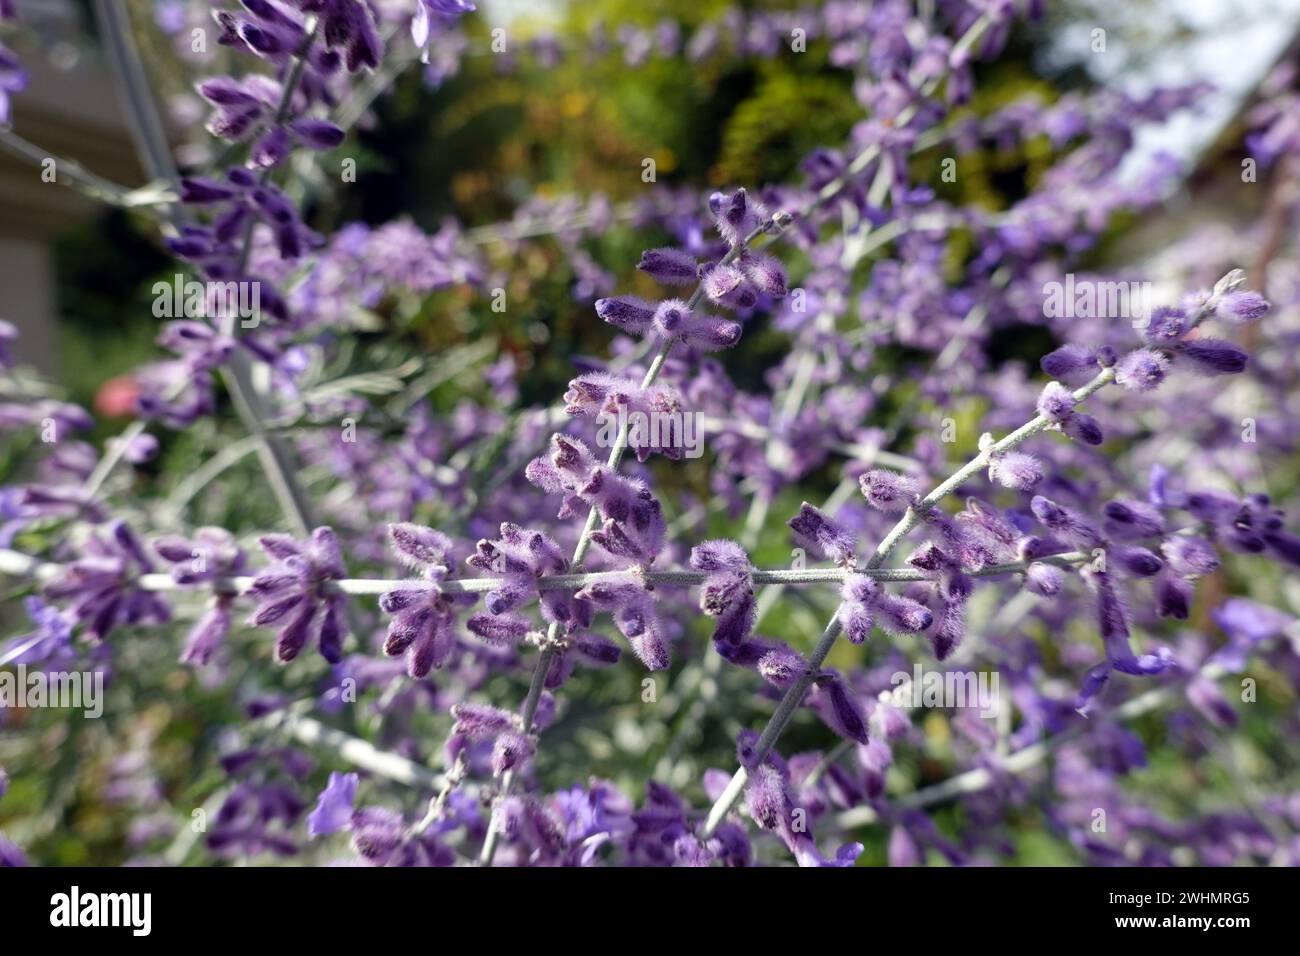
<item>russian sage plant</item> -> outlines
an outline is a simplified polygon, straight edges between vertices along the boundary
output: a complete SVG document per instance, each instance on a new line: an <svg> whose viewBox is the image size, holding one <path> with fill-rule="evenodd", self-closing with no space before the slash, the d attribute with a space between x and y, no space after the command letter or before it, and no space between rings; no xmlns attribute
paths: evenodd
<svg viewBox="0 0 1300 956"><path fill-rule="evenodd" d="M1262 568L1300 565L1300 545L1265 480L1294 439L1295 250L1281 241L1261 264L1250 246L1195 238L1159 273L1158 308L1100 301L1158 269L1149 262L1089 273L1117 221L1157 214L1179 171L1161 163L1135 179L1124 166L1138 129L1196 104L1201 86L1128 94L1105 90L975 109L976 69L1043 14L1037 2L861 0L796 11L731 10L684 33L676 20L592 29L583 48L539 32L500 62L502 72L614 56L626 71L652 61L776 60L815 45L851 83L858 116L848 141L811 151L790 183L737 183L717 191L656 184L638 199L532 197L507 222L426 232L409 219L320 230L339 157L347 184L355 126L401 73L444 87L483 40L466 0L234 0L159 3L152 29L174 38L195 80L178 166L141 70L120 76L152 187L132 192L58 159L59 180L149 223L179 272L157 340L165 355L129 376L127 430L98 448L79 438L95 420L14 360L15 326L0 322L1 423L19 459L0 495L0 572L13 577L31 623L0 648L0 664L56 673L92 667L110 674L108 721L127 726L146 679L221 694L242 716L202 730L218 766L189 805L158 809L174 782L153 766L147 739L113 757L106 796L131 816L133 862L349 856L374 865L672 865L985 863L1012 857L1012 819L1042 801L1048 827L1084 863L1297 862L1295 794L1242 792L1240 812L1146 802L1130 781L1145 744L1124 722L1167 708L1174 749L1211 751L1242 718L1230 677L1267 671L1286 711L1300 670L1286 588ZM610 345L608 358L576 357L567 390L546 405L520 403L521 361L472 344L379 369L362 361L375 325L505 299L512 264L545 247ZM1027 194L1002 210L957 200L947 175L971 154L1033 147L1045 160ZM1294 205L1293 93L1274 81L1247 142ZM0 145L37 164L47 155L9 122L26 77L12 47L0 44ZM179 434L204 451L192 474L137 478ZM652 237L636 263L605 261L595 240L617 228ZM129 22L104 14L99 29L121 63L136 56ZM275 508L259 528L267 497L227 491L250 456ZM0 838L0 864L25 862L35 831ZM1033 363L998 357L1020 336L1046 344ZM26 44L13 2L0 0L2 27ZM186 43L211 22L218 58ZM781 356L748 348L756 335L781 342ZM1049 286L1068 280L1071 296L1048 308ZM461 391L454 404L429 398L447 382Z"/></svg>

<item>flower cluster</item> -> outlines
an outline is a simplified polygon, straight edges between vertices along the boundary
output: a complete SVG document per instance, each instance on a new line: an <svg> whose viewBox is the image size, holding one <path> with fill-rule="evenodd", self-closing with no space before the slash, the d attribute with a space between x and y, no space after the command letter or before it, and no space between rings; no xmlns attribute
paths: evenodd
<svg viewBox="0 0 1300 956"><path fill-rule="evenodd" d="M73 621L84 625L84 632L96 642L104 641L118 626L166 623L171 616L168 606L158 595L139 587L138 576L154 571L154 565L136 534L121 519L110 522L103 532L94 534L83 544L81 557L67 565L61 577L44 588L49 599L66 603Z"/></svg>
<svg viewBox="0 0 1300 956"><path fill-rule="evenodd" d="M833 859L822 858L808 831L810 822L806 820L807 809L797 807L790 793L790 771L785 761L775 754L769 754L765 760L750 768L752 776L746 792L746 807L752 819L761 828L776 832L794 855L801 866L845 867L854 865L863 848L861 844L855 843L840 847ZM741 760L749 742L742 738L740 746L742 751Z"/></svg>
<svg viewBox="0 0 1300 956"><path fill-rule="evenodd" d="M314 640L322 657L332 664L342 660L343 641L347 632L345 597L328 587L329 582L345 577L346 571L337 537L329 527L314 529L307 541L299 542L284 534L263 535L258 542L272 562L254 579L247 592L259 605L248 623L256 627L279 626L274 657L281 663L293 661L308 643Z"/></svg>
<svg viewBox="0 0 1300 956"><path fill-rule="evenodd" d="M453 543L443 534L433 529L408 523L389 525L389 537L393 550L403 564L419 572L422 579L419 583L385 592L380 599L380 609L392 616L383 649L388 656L405 655L407 675L418 679L443 666L456 645L453 597L442 593L439 585L450 572L449 554Z"/></svg>
<svg viewBox="0 0 1300 956"><path fill-rule="evenodd" d="M241 574L245 567L245 554L228 531L221 528L204 527L197 530L191 540L175 535L154 540L153 548L163 560L172 565L171 574L177 584L185 586L207 585ZM181 661L198 665L206 665L228 636L236 590L228 588L214 588L209 609L191 631L181 655Z"/></svg>
<svg viewBox="0 0 1300 956"><path fill-rule="evenodd" d="M718 619L712 639L718 646L733 647L744 641L751 633L755 619L755 605L751 563L743 548L731 541L719 540L701 543L692 549L689 566L708 575L700 596L700 607L705 613Z"/></svg>
<svg viewBox="0 0 1300 956"><path fill-rule="evenodd" d="M644 565L652 563L663 547L665 524L660 503L646 484L638 479L620 475L607 465L600 464L582 441L562 434L552 436L550 455L534 459L527 467L526 476L531 483L550 493L562 493L564 497L558 517L563 519L575 516L584 504L597 510L602 520L599 529L592 533L591 539L613 557Z"/></svg>

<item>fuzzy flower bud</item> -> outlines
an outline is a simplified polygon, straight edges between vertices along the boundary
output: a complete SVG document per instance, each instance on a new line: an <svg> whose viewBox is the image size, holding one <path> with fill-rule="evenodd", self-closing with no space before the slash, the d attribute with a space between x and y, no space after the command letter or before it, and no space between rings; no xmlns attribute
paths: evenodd
<svg viewBox="0 0 1300 956"><path fill-rule="evenodd" d="M1127 354L1117 363L1115 382L1133 391L1146 392L1155 389L1164 380L1169 364L1168 358L1161 353L1147 349L1138 349Z"/></svg>
<svg viewBox="0 0 1300 956"><path fill-rule="evenodd" d="M1007 451L995 456L990 460L988 469L990 479L1010 489L1021 491L1029 491L1041 482L1044 477L1041 464L1032 456L1015 451Z"/></svg>
<svg viewBox="0 0 1300 956"><path fill-rule="evenodd" d="M1025 585L1027 589L1036 594L1046 597L1052 597L1060 593L1063 586L1064 575L1060 567L1043 562L1032 562L1027 567L1025 573Z"/></svg>
<svg viewBox="0 0 1300 956"><path fill-rule="evenodd" d="M715 219L719 233L730 245L734 246L740 243L760 226L767 216L762 206L751 199L745 189L741 188L731 194L715 193L710 197L709 205Z"/></svg>
<svg viewBox="0 0 1300 956"><path fill-rule="evenodd" d="M688 346L705 351L715 351L734 346L740 339L741 327L738 323L711 316L697 314L691 311L682 300L667 300L659 304L654 317L654 326L664 337L678 339Z"/></svg>
<svg viewBox="0 0 1300 956"><path fill-rule="evenodd" d="M1165 540L1160 547L1174 572L1184 577L1192 578L1213 573L1219 567L1219 558L1212 545L1204 538L1192 536L1175 535Z"/></svg>
<svg viewBox="0 0 1300 956"><path fill-rule="evenodd" d="M1219 299L1216 310L1216 315L1226 321L1242 324L1255 321L1263 317L1270 310L1270 305L1261 294L1251 291L1234 291L1225 294Z"/></svg>
<svg viewBox="0 0 1300 956"><path fill-rule="evenodd" d="M1135 577L1151 577L1158 573L1163 567L1163 563L1156 555L1146 548L1138 547L1122 547L1110 550L1110 555L1120 569Z"/></svg>
<svg viewBox="0 0 1300 956"><path fill-rule="evenodd" d="M788 279L784 268L778 260L771 256L746 252L739 260L739 266L750 283L762 293L773 298L784 298L788 292Z"/></svg>
<svg viewBox="0 0 1300 956"><path fill-rule="evenodd" d="M909 476L882 469L873 469L860 476L859 481L861 492L871 506L885 513L899 513L905 511L919 495L919 486L915 479Z"/></svg>
<svg viewBox="0 0 1300 956"><path fill-rule="evenodd" d="M1132 540L1158 535L1163 532L1164 522L1159 509L1143 502L1117 499L1106 503L1103 509L1106 533L1114 537Z"/></svg>
<svg viewBox="0 0 1300 956"><path fill-rule="evenodd" d="M1064 386L1058 382L1054 381L1046 385L1037 402L1037 409L1040 414L1055 423L1062 424L1068 421L1074 414L1075 403L1072 393Z"/></svg>
<svg viewBox="0 0 1300 956"><path fill-rule="evenodd" d="M1179 342L1188 331L1186 314L1182 309L1165 306L1153 310L1147 325L1143 330L1143 336L1150 345L1169 347Z"/></svg>
<svg viewBox="0 0 1300 956"><path fill-rule="evenodd" d="M1194 363L1198 370L1207 375L1234 374L1242 372L1248 365L1249 357L1245 350L1230 342L1216 339L1198 339L1182 343L1179 353Z"/></svg>
<svg viewBox="0 0 1300 956"><path fill-rule="evenodd" d="M1094 446L1100 445L1104 440L1104 434L1098 421L1091 416L1083 413L1076 413L1062 427L1063 432L1070 438L1083 444Z"/></svg>
<svg viewBox="0 0 1300 956"><path fill-rule="evenodd" d="M697 280L698 266L694 257L684 251L672 248L658 248L644 251L637 269L666 284L679 285L689 284Z"/></svg>
<svg viewBox="0 0 1300 956"><path fill-rule="evenodd" d="M1097 372L1098 364L1093 352L1082 345L1067 344L1044 356L1040 362L1041 368L1049 377L1073 384L1081 384Z"/></svg>
<svg viewBox="0 0 1300 956"><path fill-rule="evenodd" d="M597 315L604 321L630 334L640 335L645 333L654 319L656 307L652 304L633 296L622 296L598 299L595 304Z"/></svg>
<svg viewBox="0 0 1300 956"><path fill-rule="evenodd" d="M1090 549L1101 544L1101 538L1097 531L1078 514L1042 496L1035 496L1031 502L1031 510L1036 518L1046 527L1061 534L1083 549Z"/></svg>
<svg viewBox="0 0 1300 956"><path fill-rule="evenodd" d="M786 523L794 531L797 539L806 544L817 553L838 564L844 565L853 559L855 547L852 536L837 526L830 518L807 502L802 502L799 514Z"/></svg>
<svg viewBox="0 0 1300 956"><path fill-rule="evenodd" d="M515 731L515 719L512 713L488 705L462 702L451 707L451 713L455 720L452 733L463 734L472 739L480 739L491 738L508 731Z"/></svg>

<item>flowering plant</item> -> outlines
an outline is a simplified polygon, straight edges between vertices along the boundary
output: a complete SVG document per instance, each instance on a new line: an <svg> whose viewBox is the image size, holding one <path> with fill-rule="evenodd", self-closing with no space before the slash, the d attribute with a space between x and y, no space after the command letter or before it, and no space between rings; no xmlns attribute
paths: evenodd
<svg viewBox="0 0 1300 956"><path fill-rule="evenodd" d="M1197 105L1200 87L1080 94L989 107L976 96L982 69L1044 13L1037 2L845 0L810 10L724 14L684 35L677 21L591 32L589 51L538 34L519 46L538 64L615 53L629 72L655 58L776 60L817 50L827 71L851 81L856 120L847 141L811 150L788 181L735 183L717 191L653 185L639 201L530 199L507 224L469 229L450 219L431 235L408 219L326 228L330 195L357 181L356 130L388 84L407 71L434 88L450 83L483 36L473 4L459 0L231 0L203 21L199 3L159 2L156 26L191 50L206 133L174 156L139 66L129 23L103 3L101 26L155 187L131 192L58 160L59 180L148 219L178 270L157 342L168 355L131 374L131 425L100 448L77 438L94 420L15 364L15 327L0 323L1 425L19 450L0 493L0 572L13 576L31 622L0 648L0 662L46 673L107 672L107 717L137 734L113 760L106 798L127 808L134 861L351 857L374 865L701 865L989 862L1015 856L1015 817L1036 807L1070 861L1096 863L1296 862L1300 821L1283 766L1265 794L1248 780L1230 811L1143 794L1139 772L1153 743L1128 725L1157 710L1171 715L1162 747L1191 761L1227 752L1252 705L1292 730L1299 662L1288 578L1300 546L1268 471L1291 450L1297 292L1286 278L1296 250L1191 239L1172 261L1110 266L1102 247L1125 217L1155 214L1180 181L1171 164L1130 172L1137 129ZM401 333L424 310L546 315L518 301L506 268L549 242L571 279L569 293L606 332L611 358L577 356L563 397L523 402L528 351L465 344L427 355ZM199 705L150 703L164 686L182 686L231 710L201 729L207 772L169 781L156 763L167 719ZM1003 210L965 200L955 184L982 151L1032 149L1045 158L1030 188ZM1289 213L1300 141L1266 103L1249 139ZM597 238L624 220L651 239L635 265L604 259ZM203 457L191 474L142 475L182 438ZM19 58L0 45L0 125L24 79ZM1160 304L1110 301L1138 275L1157 289ZM0 838L0 862L21 862L42 835ZM486 48L520 70L509 30L494 28ZM27 159L45 157L16 125L0 141ZM26 718L0 697L0 716L21 739ZM238 483L254 456L259 494ZM1079 295L1050 304L1065 276Z"/></svg>

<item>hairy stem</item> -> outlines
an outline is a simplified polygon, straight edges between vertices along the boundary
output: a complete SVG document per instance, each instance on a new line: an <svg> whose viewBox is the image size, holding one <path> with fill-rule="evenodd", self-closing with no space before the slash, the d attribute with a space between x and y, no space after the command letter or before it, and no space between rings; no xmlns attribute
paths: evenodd
<svg viewBox="0 0 1300 956"><path fill-rule="evenodd" d="M672 587L699 587L707 582L708 573L684 569L661 569L650 571L627 571L621 570L569 573L537 577L533 582L539 591L576 591L594 583L623 580L630 575L647 584ZM752 579L756 584L781 585L839 584L849 572L841 567L800 569L778 568L752 570ZM159 592L194 590L203 587L235 594L243 593L255 579L252 575L215 578L201 585L179 584L167 573L148 573L137 576L131 583L141 590ZM418 579L348 578L319 583L322 592L364 596L423 586L436 587ZM0 574L46 581L62 576L67 564L41 562L21 552L0 548ZM498 577L445 580L436 585L438 592L448 594L480 594L496 589L502 584ZM935 573L912 568L865 569L857 573L885 582L917 582L937 579ZM987 567L969 574L973 577L989 577L1022 572L1030 562L1018 561ZM1089 560L1089 553L1075 551L1034 559L1038 561L1068 566Z"/></svg>

